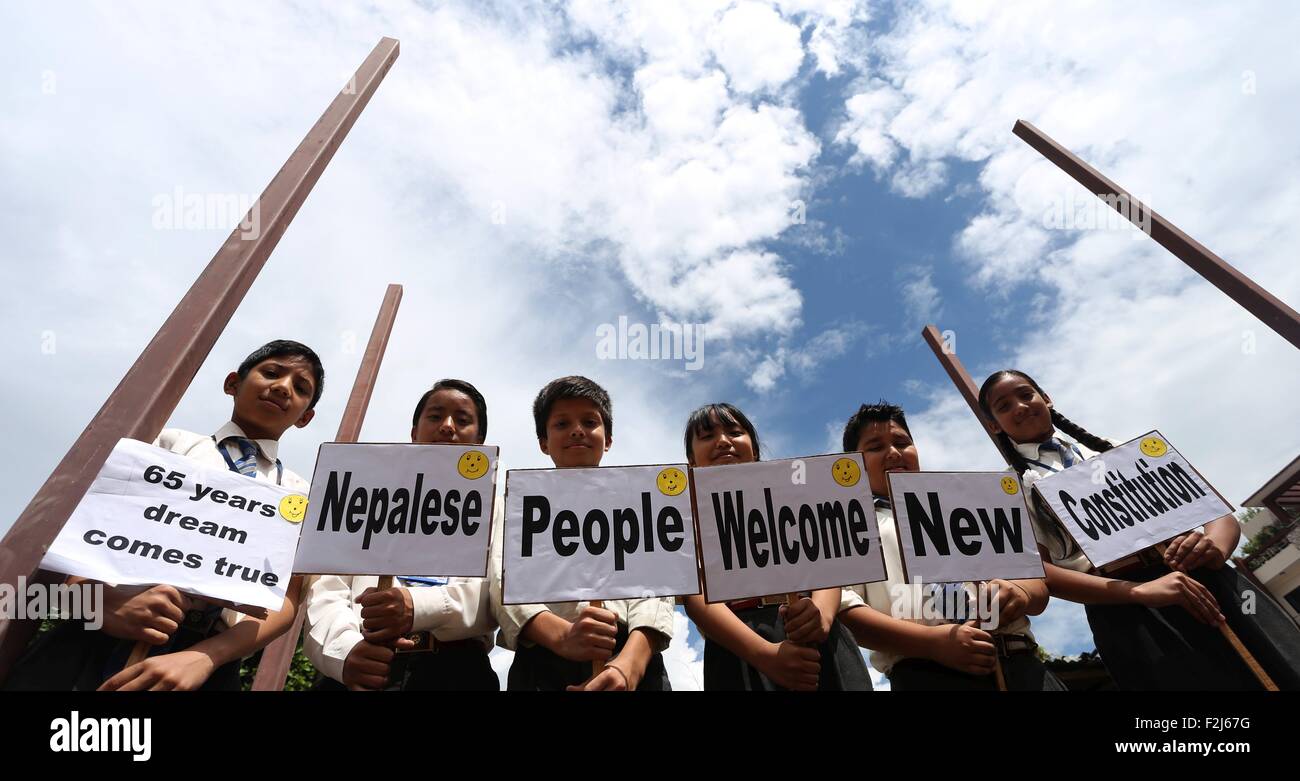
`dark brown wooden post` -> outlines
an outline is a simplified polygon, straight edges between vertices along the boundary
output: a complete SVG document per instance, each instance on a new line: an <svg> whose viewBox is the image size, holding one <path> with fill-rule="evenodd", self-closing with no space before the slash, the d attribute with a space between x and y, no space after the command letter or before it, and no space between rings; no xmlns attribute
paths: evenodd
<svg viewBox="0 0 1300 781"><path fill-rule="evenodd" d="M1028 122L1017 120L1012 132L1137 226L1142 228L1142 222L1149 222L1150 237L1296 347L1300 349L1300 314L1182 231Z"/></svg>
<svg viewBox="0 0 1300 781"><path fill-rule="evenodd" d="M335 440L339 442L357 442L403 293L402 285L390 284L387 289L354 382ZM253 684L253 691L282 691L306 616L305 598L310 576L305 576L303 584L303 600L299 607L292 628L264 649Z"/></svg>
<svg viewBox="0 0 1300 781"><path fill-rule="evenodd" d="M0 543L0 583L16 584L18 578L35 576L44 554L91 483L119 438L126 437L151 442L159 433L277 243L397 57L400 45L396 39L382 38L362 64L348 85L338 94L254 204L244 223L262 226L255 236L236 227ZM0 682L25 646L39 622L0 619ZM50 573L42 573L42 580L56 580Z"/></svg>

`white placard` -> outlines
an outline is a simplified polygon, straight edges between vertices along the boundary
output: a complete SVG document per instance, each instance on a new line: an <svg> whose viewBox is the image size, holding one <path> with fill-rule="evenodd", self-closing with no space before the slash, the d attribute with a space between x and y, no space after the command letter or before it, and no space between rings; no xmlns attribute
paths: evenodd
<svg viewBox="0 0 1300 781"><path fill-rule="evenodd" d="M699 593L692 517L686 464L623 467L516 470L507 471L503 572L503 603L513 604L686 595Z"/></svg>
<svg viewBox="0 0 1300 781"><path fill-rule="evenodd" d="M282 610L307 499L303 494L220 468L210 467L180 455L138 441L121 439L41 562L44 569L119 585L168 584L190 594L273 610Z"/></svg>
<svg viewBox="0 0 1300 781"><path fill-rule="evenodd" d="M294 566L296 573L363 575L420 575L486 577L498 450L494 445L324 443L320 448L313 478L308 516Z"/></svg>
<svg viewBox="0 0 1300 781"><path fill-rule="evenodd" d="M715 602L886 580L886 574L872 497L860 452L775 461L707 467L692 469L707 601Z"/></svg>
<svg viewBox="0 0 1300 781"><path fill-rule="evenodd" d="M1174 448L1158 431L1153 431L1055 474L1040 479L1033 485L1094 565L1100 567L1167 540L1234 511L1218 493Z"/></svg>
<svg viewBox="0 0 1300 781"><path fill-rule="evenodd" d="M897 472L887 473L906 582L955 582L1039 578L1045 575L1020 481L1014 473Z"/></svg>

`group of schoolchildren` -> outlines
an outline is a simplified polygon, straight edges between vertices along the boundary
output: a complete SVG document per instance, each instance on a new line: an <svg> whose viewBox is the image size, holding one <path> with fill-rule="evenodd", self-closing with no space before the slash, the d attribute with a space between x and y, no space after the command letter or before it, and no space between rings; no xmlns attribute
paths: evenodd
<svg viewBox="0 0 1300 781"><path fill-rule="evenodd" d="M1042 613L1052 596L1084 604L1100 656L1118 688L1128 690L1251 690L1261 685L1218 628L1227 622L1281 689L1300 690L1300 632L1277 604L1225 563L1239 541L1240 527L1230 514L1170 541L1162 557L1145 553L1095 569L1059 522L1037 502L1029 509L1047 577L982 584L995 597L996 627L986 631L969 615L935 618L932 609L900 615L899 605L973 603L977 584L905 584L886 474L921 470L919 456L902 408L882 402L862 405L843 427L843 450L862 454L872 493L888 579L882 582L710 604L700 594L681 599L704 640L704 690L871 690L871 679L860 648L897 690L994 690L1001 679L1008 690L1052 691L1066 688L1040 660L1028 617ZM675 601L672 597L505 606L501 592L502 502L497 501L487 579L405 575L381 590L378 578L328 575L290 581L283 608L259 619L206 603L164 584L144 589L105 585L103 628L89 631L78 621L64 621L35 639L9 676L5 689L238 690L240 663L290 628L298 609L306 610L303 649L320 674L316 689L497 690L500 685L487 656L494 643L514 651L507 690L669 690L663 654L673 636ZM305 492L308 482L280 464L278 440L289 428L307 426L323 390L324 372L318 355L301 343L277 340L252 353L223 383L234 400L232 419L210 436L165 429L153 444L200 461ZM980 388L979 402L1026 487L1114 445L1061 416L1048 396L1027 374L1011 370L993 373ZM613 442L612 404L606 391L588 378L569 376L548 383L532 406L539 447L558 468L599 466ZM469 382L445 378L423 394L413 410L412 443L482 444L488 433L487 402ZM685 422L683 446L691 467L756 462L761 456L759 435L742 410L720 402L696 409ZM138 641L151 647L143 662L125 664Z"/></svg>

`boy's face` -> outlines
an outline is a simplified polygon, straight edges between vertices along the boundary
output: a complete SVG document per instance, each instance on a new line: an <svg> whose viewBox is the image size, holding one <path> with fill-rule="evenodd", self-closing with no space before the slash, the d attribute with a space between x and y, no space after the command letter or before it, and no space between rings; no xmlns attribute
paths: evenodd
<svg viewBox="0 0 1300 781"><path fill-rule="evenodd" d="M411 435L412 442L421 443L481 444L477 411L472 399L461 391L445 388L430 395L426 401L416 426L412 428Z"/></svg>
<svg viewBox="0 0 1300 781"><path fill-rule="evenodd" d="M296 356L278 356L264 360L251 368L247 376L241 381L237 372L230 372L224 383L224 391L235 398L232 419L250 438L278 440L285 430L292 426L302 427L308 424L314 415L314 410L308 410L315 390L315 379L311 364L306 359Z"/></svg>
<svg viewBox="0 0 1300 781"><path fill-rule="evenodd" d="M546 425L546 438L539 440L540 450L551 457L555 467L594 467L599 465L605 452L612 446L612 437L607 436L604 424L598 408L592 401L579 398L564 398L553 403Z"/></svg>
<svg viewBox="0 0 1300 781"><path fill-rule="evenodd" d="M1023 378L1015 375L1006 375L991 387L987 398L996 426L1016 443L1044 442L1054 433L1054 427L1051 418L1051 402Z"/></svg>
<svg viewBox="0 0 1300 781"><path fill-rule="evenodd" d="M742 426L737 423L722 423L715 414L710 414L712 428L707 431L698 431L692 436L690 465L701 467L733 463L748 463L754 461L754 451L752 439Z"/></svg>
<svg viewBox="0 0 1300 781"><path fill-rule="evenodd" d="M868 422L863 428L859 436L858 449L863 455L871 489L875 495L889 496L887 473L896 471L919 472L919 457L916 447L907 431L894 420Z"/></svg>

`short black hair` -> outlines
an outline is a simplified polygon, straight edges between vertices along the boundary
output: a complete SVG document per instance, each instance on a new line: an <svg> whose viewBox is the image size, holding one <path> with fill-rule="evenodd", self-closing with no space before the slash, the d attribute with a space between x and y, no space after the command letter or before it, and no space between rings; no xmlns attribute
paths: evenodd
<svg viewBox="0 0 1300 781"><path fill-rule="evenodd" d="M844 452L853 452L857 450L862 430L868 423L893 421L910 434L903 409L882 399L874 404L863 404L850 418L846 424L843 432L842 443Z"/></svg>
<svg viewBox="0 0 1300 781"><path fill-rule="evenodd" d="M314 394L307 409L312 410L322 396L325 375L320 358L313 350L300 342L289 340L275 340L265 344L246 357L236 370L240 381L245 379L254 367L267 359L279 357L300 357L310 364L314 378Z"/></svg>
<svg viewBox="0 0 1300 781"><path fill-rule="evenodd" d="M722 425L739 425L750 437L753 448L755 461L761 460L760 442L754 425L740 409L729 403L722 402L703 405L692 412L687 422L684 433L684 446L688 463L693 463L692 454L692 441L695 436L712 431L715 427L714 418Z"/></svg>
<svg viewBox="0 0 1300 781"><path fill-rule="evenodd" d="M469 397L475 406L478 422L478 445L485 441L488 428L488 418L485 398L471 383L457 379L445 378L438 381L422 395L415 408L412 419L412 428L417 426L424 407L430 397L435 393L441 390L454 390L462 393Z"/></svg>
<svg viewBox="0 0 1300 781"><path fill-rule="evenodd" d="M576 398L591 401L597 408L603 421L607 442L612 438L612 403L608 392L598 384L588 378L575 375L554 379L541 389L533 404L533 413L536 431L539 441L545 440L547 423L554 404L561 399Z"/></svg>

